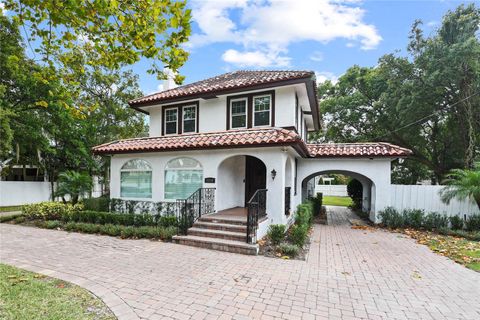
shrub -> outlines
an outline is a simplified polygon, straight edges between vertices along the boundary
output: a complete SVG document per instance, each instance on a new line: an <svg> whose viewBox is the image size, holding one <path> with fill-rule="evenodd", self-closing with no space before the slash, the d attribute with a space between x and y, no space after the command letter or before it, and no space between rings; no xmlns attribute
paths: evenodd
<svg viewBox="0 0 480 320"><path fill-rule="evenodd" d="M424 219L423 226L426 230L439 230L443 228L447 228L448 226L449 220L448 222L448 217L435 212L431 212L426 215Z"/></svg>
<svg viewBox="0 0 480 320"><path fill-rule="evenodd" d="M23 213L18 213L20 214L16 214L0 216L0 223L7 222L13 220L15 220L20 217L23 217Z"/></svg>
<svg viewBox="0 0 480 320"><path fill-rule="evenodd" d="M123 238L130 238L134 236L135 234L135 227L131 226L125 226L120 229L120 236Z"/></svg>
<svg viewBox="0 0 480 320"><path fill-rule="evenodd" d="M320 215L322 209L323 201L323 194L321 193L317 193L315 197L312 198L312 205L313 215L316 216Z"/></svg>
<svg viewBox="0 0 480 320"><path fill-rule="evenodd" d="M175 227L168 227L164 228L162 227L158 227L160 228L156 228L158 237L159 238L163 240L171 240L173 236L177 234L177 228Z"/></svg>
<svg viewBox="0 0 480 320"><path fill-rule="evenodd" d="M473 214L475 215L470 215L467 219L465 223L466 230L471 231L480 231L480 214Z"/></svg>
<svg viewBox="0 0 480 320"><path fill-rule="evenodd" d="M23 215L21 215L17 216L14 220L15 224L19 224L24 223L26 219L25 218Z"/></svg>
<svg viewBox="0 0 480 320"><path fill-rule="evenodd" d="M158 225L166 228L167 227L177 227L178 225L178 220L176 216L174 215L166 215L164 216L160 216L158 219Z"/></svg>
<svg viewBox="0 0 480 320"><path fill-rule="evenodd" d="M353 204L353 208L356 209L361 209L362 207L363 191L363 187L360 181L356 180L357 179L352 179L347 185L347 191L348 195L352 198Z"/></svg>
<svg viewBox="0 0 480 320"><path fill-rule="evenodd" d="M44 227L48 229L55 229L61 226L60 222L57 220L53 220L51 221L45 221Z"/></svg>
<svg viewBox="0 0 480 320"><path fill-rule="evenodd" d="M403 214L399 213L395 208L391 207L386 207L382 212L381 210L379 215L381 219L383 225L384 225L390 228L400 228L404 226L405 220Z"/></svg>
<svg viewBox="0 0 480 320"><path fill-rule="evenodd" d="M425 214L423 210L415 209L407 209L403 211L404 221L404 225L407 227L418 229L422 227L424 215Z"/></svg>
<svg viewBox="0 0 480 320"><path fill-rule="evenodd" d="M286 226L282 224L272 224L274 225L270 225L267 234L268 238L271 240L272 244L277 245L283 240L285 236Z"/></svg>
<svg viewBox="0 0 480 320"><path fill-rule="evenodd" d="M464 226L464 223L462 217L458 216L450 216L449 219L450 224L451 228L451 229L456 230L462 230Z"/></svg>
<svg viewBox="0 0 480 320"><path fill-rule="evenodd" d="M110 207L110 201L109 197L103 196L102 197L94 198L87 198L82 200L85 210L93 211L108 212Z"/></svg>
<svg viewBox="0 0 480 320"><path fill-rule="evenodd" d="M100 233L112 236L119 236L121 233L121 226L112 224L107 224L100 227Z"/></svg>
<svg viewBox="0 0 480 320"><path fill-rule="evenodd" d="M313 206L311 202L307 202L309 203L305 203L298 205L295 220L296 224L303 225L307 227L308 228L313 222Z"/></svg>
<svg viewBox="0 0 480 320"><path fill-rule="evenodd" d="M289 237L291 241L291 242L300 247L303 247L305 243L308 236L308 227L309 226L305 225L296 224L291 227Z"/></svg>
<svg viewBox="0 0 480 320"><path fill-rule="evenodd" d="M279 245L278 249L282 255L286 255L290 257L294 257L299 254L298 253L300 249L297 245L283 243Z"/></svg>
<svg viewBox="0 0 480 320"><path fill-rule="evenodd" d="M72 231L76 230L76 223L74 222L69 222L64 225L64 229L67 231Z"/></svg>
<svg viewBox="0 0 480 320"><path fill-rule="evenodd" d="M79 204L74 205L57 202L43 202L39 203L33 204L23 206L22 211L26 218L31 219L56 220L64 219L63 216L68 216L76 212L83 210L83 205Z"/></svg>

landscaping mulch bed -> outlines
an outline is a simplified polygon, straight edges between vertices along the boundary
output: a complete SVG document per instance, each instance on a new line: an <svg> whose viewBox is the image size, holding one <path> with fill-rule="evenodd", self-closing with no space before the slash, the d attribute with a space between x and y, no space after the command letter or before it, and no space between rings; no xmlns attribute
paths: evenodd
<svg viewBox="0 0 480 320"><path fill-rule="evenodd" d="M311 242L311 236L314 228L310 228L309 235L306 241L304 246L299 251L297 255L293 257L286 256L281 254L278 249L278 246L272 244L270 240L266 237L258 242L259 246L259 255L272 258L278 258L288 260L300 260L305 261L309 251Z"/></svg>

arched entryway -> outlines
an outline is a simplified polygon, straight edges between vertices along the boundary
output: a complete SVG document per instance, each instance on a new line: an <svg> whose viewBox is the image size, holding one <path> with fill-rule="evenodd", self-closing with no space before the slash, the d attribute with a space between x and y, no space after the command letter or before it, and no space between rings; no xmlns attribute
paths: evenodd
<svg viewBox="0 0 480 320"><path fill-rule="evenodd" d="M217 185L216 210L219 211L232 208L245 207L247 203L254 194L257 189L266 189L266 183L267 171L265 163L260 159L256 157L248 155L236 155L223 160L218 167L217 174Z"/></svg>
<svg viewBox="0 0 480 320"><path fill-rule="evenodd" d="M355 172L342 170L326 170L324 171L319 171L311 174L303 179L302 184L302 198L303 200L311 196L314 196L316 192L315 189L315 178L320 176L332 174L340 174L351 178L357 180L361 183L362 187L362 206L361 210L365 212L371 213L375 213L375 201L371 200L375 198L376 187L374 182L368 177L364 175Z"/></svg>

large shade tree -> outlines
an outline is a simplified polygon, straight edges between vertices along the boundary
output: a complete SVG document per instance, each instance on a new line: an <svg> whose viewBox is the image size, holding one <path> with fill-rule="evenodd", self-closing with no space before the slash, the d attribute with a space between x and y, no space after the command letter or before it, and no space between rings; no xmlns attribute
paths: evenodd
<svg viewBox="0 0 480 320"><path fill-rule="evenodd" d="M326 131L318 133L314 138L325 141L350 142L365 141L388 141L413 150L414 155L402 165L396 165L393 171L393 181L405 183L415 183L421 179L429 178L435 183L439 183L451 168L471 168L479 152L478 148L480 136L480 43L478 35L480 23L480 10L473 5L461 6L446 14L439 29L431 37L424 37L419 20L413 25L408 48L409 56L403 57L393 54L384 55L375 67L352 66L335 84L328 82L319 85L319 90Z"/></svg>

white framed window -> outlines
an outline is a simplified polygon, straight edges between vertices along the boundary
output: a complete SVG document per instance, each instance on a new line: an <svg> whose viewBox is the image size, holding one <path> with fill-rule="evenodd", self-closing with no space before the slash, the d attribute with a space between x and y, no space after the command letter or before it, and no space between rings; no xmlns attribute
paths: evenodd
<svg viewBox="0 0 480 320"><path fill-rule="evenodd" d="M247 128L247 98L244 98L240 99L232 99L230 102L230 127L233 129L243 128Z"/></svg>
<svg viewBox="0 0 480 320"><path fill-rule="evenodd" d="M120 179L120 194L122 198L152 198L152 168L150 164L146 161L141 159L134 159L126 162L122 167L120 171L121 176Z"/></svg>
<svg viewBox="0 0 480 320"><path fill-rule="evenodd" d="M188 106L183 106L182 111L182 132L185 133L196 132L197 110L197 109L196 105L190 105Z"/></svg>
<svg viewBox="0 0 480 320"><path fill-rule="evenodd" d="M178 132L178 108L169 108L164 110L164 119L165 135L173 134L177 134Z"/></svg>
<svg viewBox="0 0 480 320"><path fill-rule="evenodd" d="M197 160L190 158L177 158L168 162L165 169L164 192L164 198L167 200L186 199L196 191L203 186L203 170L201 165Z"/></svg>
<svg viewBox="0 0 480 320"><path fill-rule="evenodd" d="M253 97L253 126L257 127L258 126L271 126L271 95L264 95L262 96L257 96Z"/></svg>

